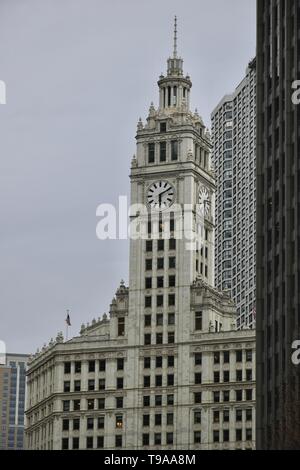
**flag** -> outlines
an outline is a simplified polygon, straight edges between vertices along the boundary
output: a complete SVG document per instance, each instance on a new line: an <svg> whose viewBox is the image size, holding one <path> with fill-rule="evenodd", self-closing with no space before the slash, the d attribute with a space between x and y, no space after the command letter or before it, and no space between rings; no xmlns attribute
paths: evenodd
<svg viewBox="0 0 300 470"><path fill-rule="evenodd" d="M69 326L71 326L70 316L68 312L65 322L66 320L66 324Z"/></svg>

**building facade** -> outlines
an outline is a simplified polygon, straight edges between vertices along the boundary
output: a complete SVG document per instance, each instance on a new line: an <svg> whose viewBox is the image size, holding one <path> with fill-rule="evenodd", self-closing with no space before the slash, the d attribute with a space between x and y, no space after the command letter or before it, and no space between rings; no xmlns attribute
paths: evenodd
<svg viewBox="0 0 300 470"><path fill-rule="evenodd" d="M129 288L122 282L110 306L110 315L83 328L80 336L64 343L61 335L31 359L28 372L27 445L30 449L122 448L127 449L253 449L255 444L255 339L253 330L236 331L235 307L228 294L214 289L214 197L215 185L210 163L210 136L198 114L190 111L191 79L183 74L183 60L177 56L176 29L175 25L174 53L167 63L167 74L159 77L159 104L157 109L151 104L146 123L139 121L137 132L137 152L132 161L131 174L131 219L133 231L143 236L130 236Z"/></svg>
<svg viewBox="0 0 300 470"><path fill-rule="evenodd" d="M293 341L300 339L299 292L299 227L300 201L299 142L300 108L293 99L294 81L299 79L300 69L300 3L292 0L258 0L257 5L257 388L257 406L258 420L257 425L258 447L264 449L300 448L300 367L292 363Z"/></svg>
<svg viewBox="0 0 300 470"><path fill-rule="evenodd" d="M7 354L5 360L5 364L0 365L0 449L22 449L24 445L24 431L25 409L25 396L26 366L28 355Z"/></svg>
<svg viewBox="0 0 300 470"><path fill-rule="evenodd" d="M255 305L256 263L256 157L256 63L254 59L248 66L245 77L232 94L224 96L212 113L212 133L213 151L212 155L216 181L216 193L215 264L215 281L216 287L229 292L237 307L237 328L250 327L255 327L256 313Z"/></svg>

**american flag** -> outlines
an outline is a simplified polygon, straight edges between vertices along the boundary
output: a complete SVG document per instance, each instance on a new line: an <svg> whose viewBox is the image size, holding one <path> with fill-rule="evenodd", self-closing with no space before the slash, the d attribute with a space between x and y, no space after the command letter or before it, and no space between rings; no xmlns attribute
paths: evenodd
<svg viewBox="0 0 300 470"><path fill-rule="evenodd" d="M67 315L66 320L65 320L67 325L70 326L71 326L71 322L69 312L67 312Z"/></svg>

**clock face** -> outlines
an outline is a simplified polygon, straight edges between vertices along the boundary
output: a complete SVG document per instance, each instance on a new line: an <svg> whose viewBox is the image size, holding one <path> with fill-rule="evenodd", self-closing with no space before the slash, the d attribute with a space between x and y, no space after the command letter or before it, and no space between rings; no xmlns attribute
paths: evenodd
<svg viewBox="0 0 300 470"><path fill-rule="evenodd" d="M199 205L200 213L205 216L206 216L209 214L210 208L210 198L208 190L204 187L202 187L199 191L199 197L198 202L199 200Z"/></svg>
<svg viewBox="0 0 300 470"><path fill-rule="evenodd" d="M160 180L161 181L154 182L149 188L147 194L147 199L148 203L152 209L160 211L164 210L171 206L174 200L175 191L173 186L169 182Z"/></svg>

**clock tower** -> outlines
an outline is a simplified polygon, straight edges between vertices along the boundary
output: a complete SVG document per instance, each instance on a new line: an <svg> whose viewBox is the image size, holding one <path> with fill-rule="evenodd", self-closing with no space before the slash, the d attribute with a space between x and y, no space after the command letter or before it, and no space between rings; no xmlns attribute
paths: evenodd
<svg viewBox="0 0 300 470"><path fill-rule="evenodd" d="M231 328L233 307L229 300L213 289L214 277L214 200L215 184L210 162L210 135L197 111L191 112L190 108L191 78L183 73L183 60L177 54L177 23L175 18L173 56L167 60L167 73L158 77L159 103L157 109L152 102L146 122L139 120L137 128L137 149L132 161L131 176L131 221L144 227L144 235L130 240L130 258L128 332L129 360L135 365L131 385L136 391L132 396L132 407L138 402L142 408L144 380L151 393L151 386L157 385L154 372L146 380L143 358L149 356L153 365L158 354L162 359L161 369L162 385L166 396L168 387L176 387L176 404L190 402L190 372L189 368L190 342L196 330L206 332ZM184 406L178 406L177 420L185 422L184 415L187 411ZM187 427L182 433L181 441L187 445L189 441L189 431ZM208 291L210 300L199 307L196 303L203 302ZM168 371L168 355L175 359ZM228 312L219 308L224 300ZM196 285L202 291L195 294ZM214 301L218 306L215 310L212 305ZM132 423L133 435L136 424ZM140 348L137 355L136 345Z"/></svg>

